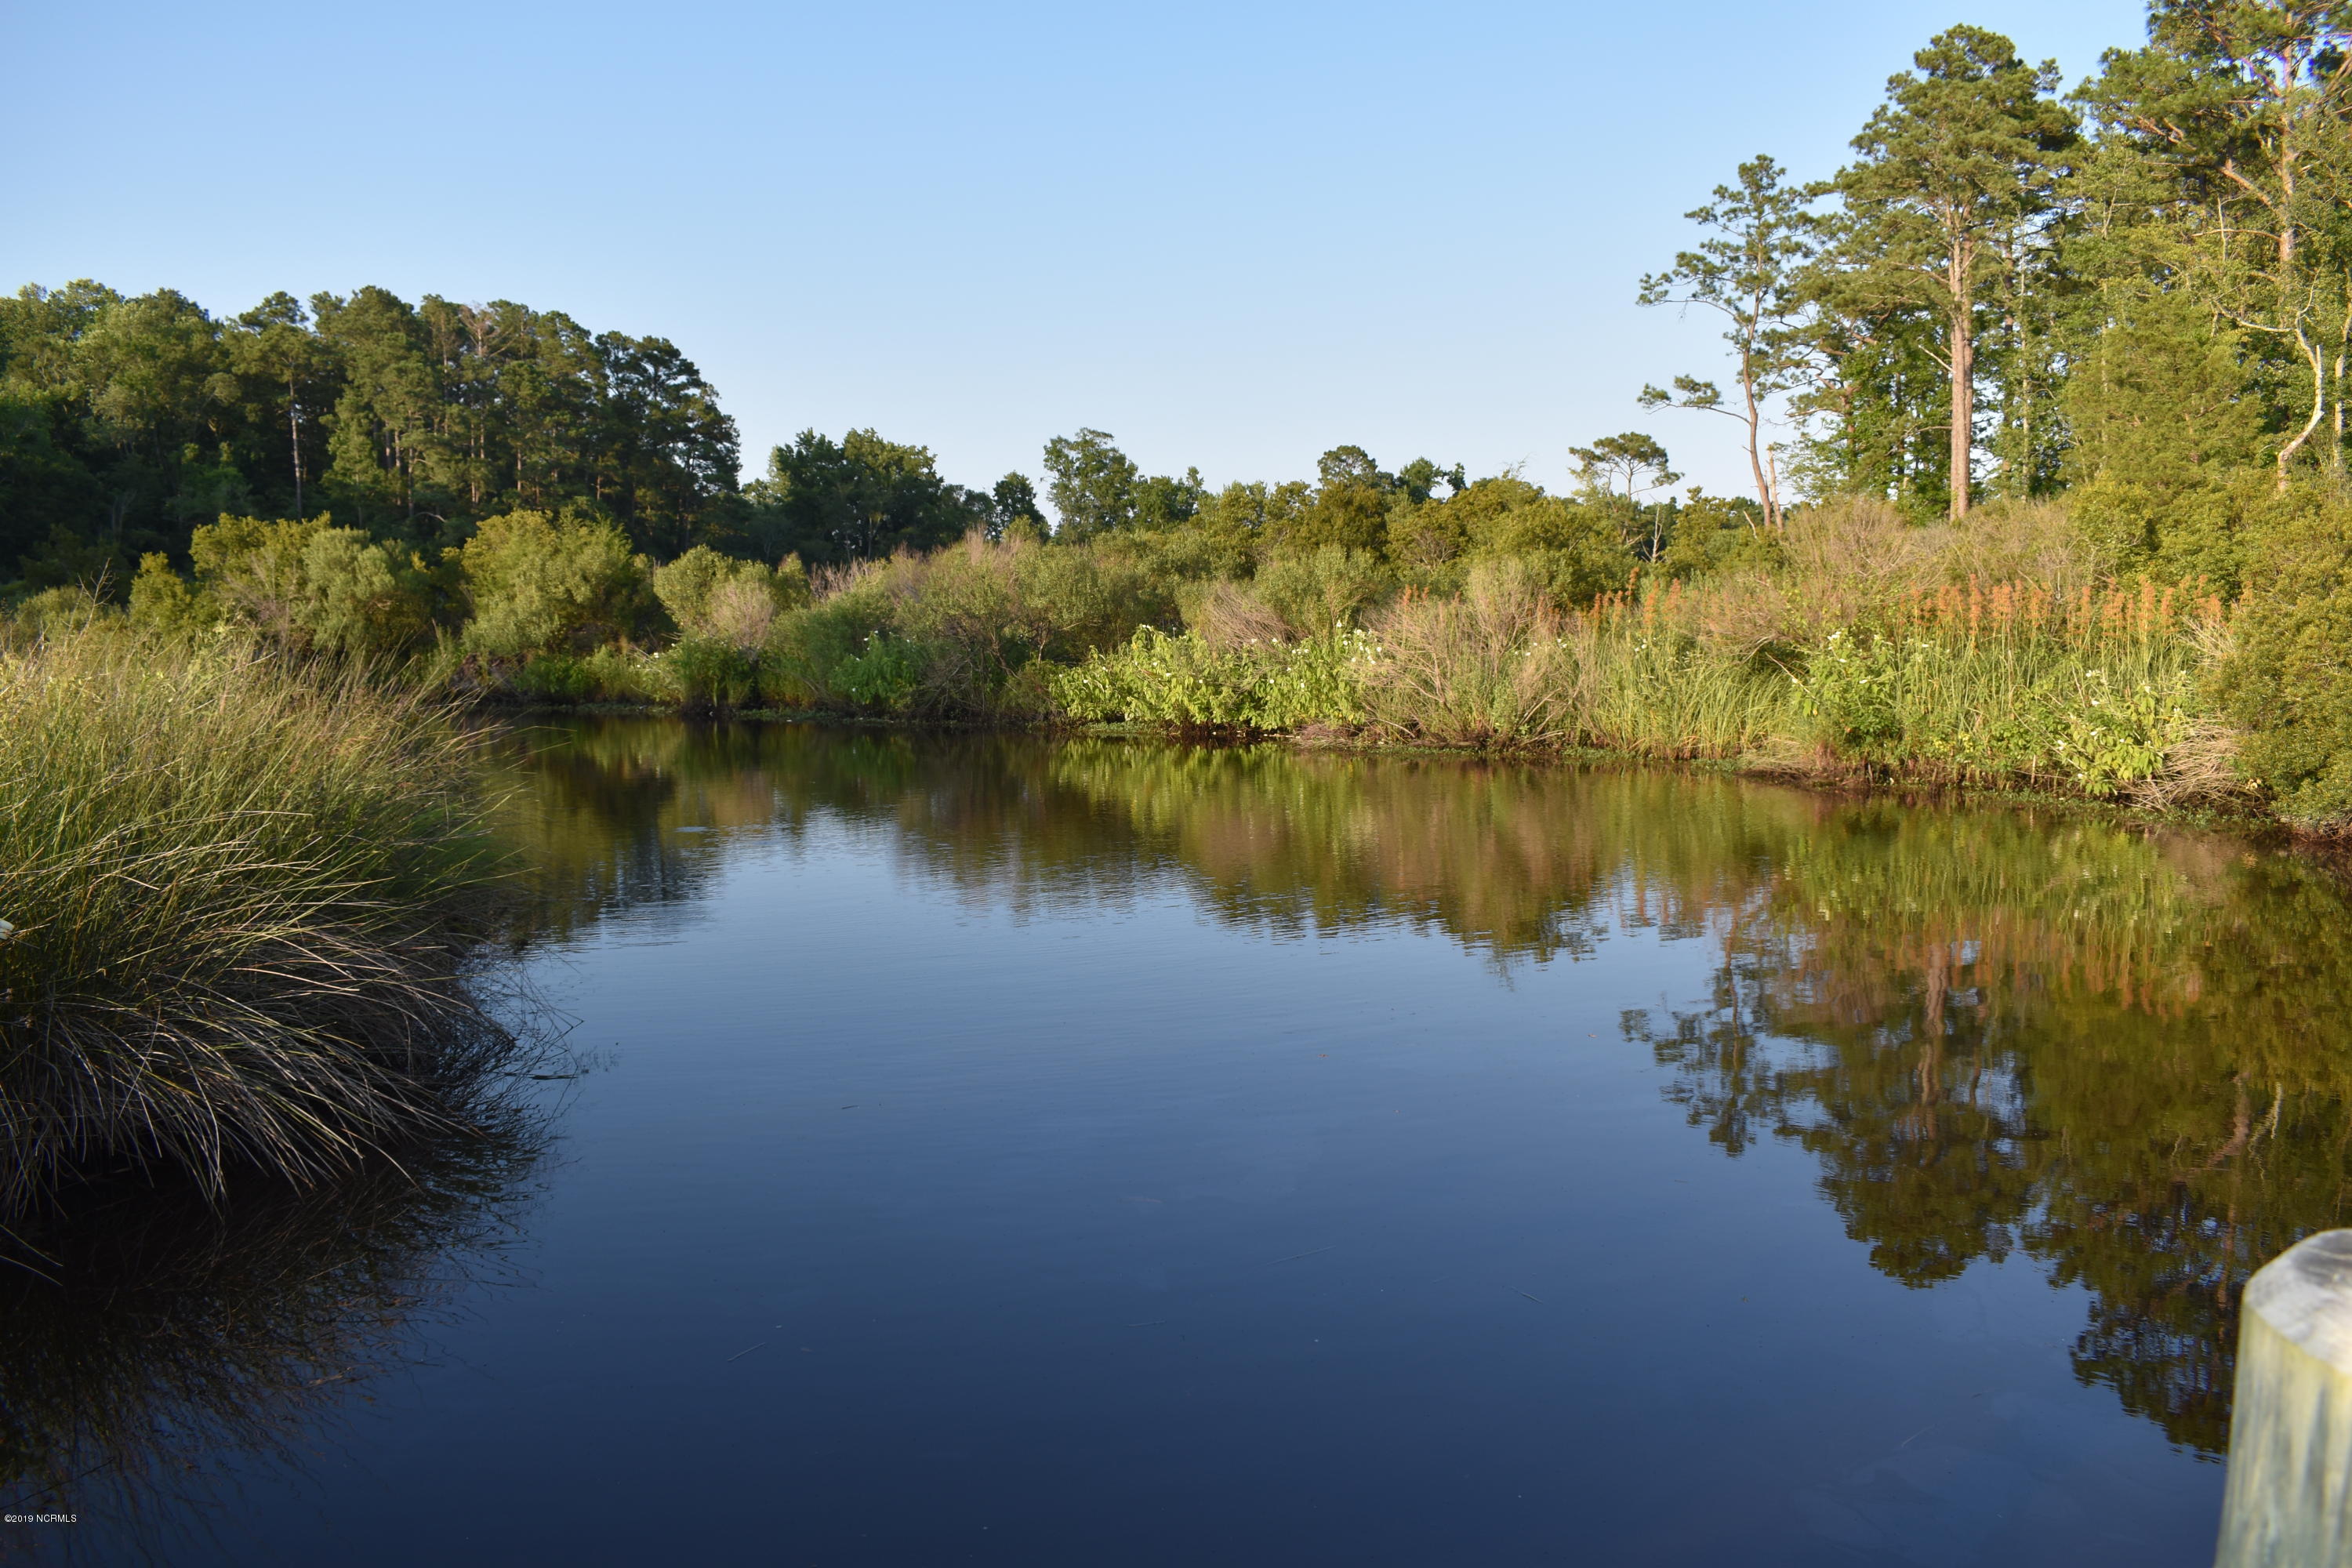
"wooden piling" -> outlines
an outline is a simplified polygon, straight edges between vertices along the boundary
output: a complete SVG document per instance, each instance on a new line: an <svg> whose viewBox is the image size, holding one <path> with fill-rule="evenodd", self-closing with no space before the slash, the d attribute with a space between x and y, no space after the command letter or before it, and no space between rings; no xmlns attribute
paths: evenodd
<svg viewBox="0 0 2352 1568"><path fill-rule="evenodd" d="M2352 1568L2352 1229L2336 1229L2307 1237L2263 1267L2249 1280L2242 1303L2231 1447L2217 1568Z"/></svg>

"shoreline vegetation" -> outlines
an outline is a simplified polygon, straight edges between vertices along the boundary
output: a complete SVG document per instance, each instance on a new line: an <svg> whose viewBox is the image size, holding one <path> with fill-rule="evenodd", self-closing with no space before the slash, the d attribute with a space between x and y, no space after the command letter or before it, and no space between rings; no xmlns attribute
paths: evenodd
<svg viewBox="0 0 2352 1568"><path fill-rule="evenodd" d="M16 636L37 647L45 626L289 658L323 670L365 669L407 700L563 707L609 704L691 714L825 713L848 718L1065 728L1121 723L1192 738L1278 737L1380 749L1605 753L1841 784L1926 784L2275 818L2313 835L2340 831L2340 755L2307 692L2326 644L2313 644L2339 595L2352 604L2352 572L2324 575L2315 593L2268 601L2101 561L2062 503L1993 502L1962 521L1916 524L1889 502L1850 498L1790 510L1776 529L1734 518L1717 569L1680 573L1619 551L1625 585L1563 590L1580 565L1540 546L1468 552L1433 573L1339 544L1260 557L1246 577L1203 548L1200 529L1116 533L1075 542L982 531L933 550L809 571L788 557L780 568L698 547L666 563L630 551L611 525L532 512L487 519L435 572L413 557L405 605L390 549L327 522L231 519L193 531L194 574L152 558L117 610L90 596L54 596L16 616ZM2352 510L2315 486L2266 502L2283 553L2352 540ZM1467 485L1465 509L1483 484L1515 490L1519 510L1561 517L1580 505L1513 480Z"/></svg>
<svg viewBox="0 0 2352 1568"><path fill-rule="evenodd" d="M522 1049L515 1035L485 1014L473 984L475 950L500 900L504 859L486 833L474 742L422 693L291 660L245 639L167 644L123 626L100 623L0 648L0 1231L33 1254L72 1190L122 1182L187 1186L213 1200L257 1172L308 1187L511 1119L493 1086Z"/></svg>

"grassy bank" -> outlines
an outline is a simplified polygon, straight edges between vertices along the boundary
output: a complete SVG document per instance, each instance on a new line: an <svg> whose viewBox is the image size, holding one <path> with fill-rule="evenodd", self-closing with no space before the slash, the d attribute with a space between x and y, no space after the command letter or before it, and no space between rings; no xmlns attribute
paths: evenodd
<svg viewBox="0 0 2352 1568"><path fill-rule="evenodd" d="M1706 573L1638 572L1623 589L1576 595L1538 553L1496 553L1413 578L1350 551L1271 559L1243 578L1208 569L1160 539L1074 546L981 541L818 576L807 602L773 609L757 632L722 646L689 628L666 646L542 657L514 667L506 689L527 700L620 700L688 709L800 709L909 719L1138 724L1197 735L1300 735L1366 745L1549 752L1595 750L1660 760L1709 760L1793 775L1856 781L1906 781L2126 799L2144 805L2256 807L2262 789L2239 761L2241 734L2218 688L2235 651L2231 606L2208 584L2107 572L2056 507L1989 511L1967 530L1913 526L1885 507L1849 501L1801 513L1724 568Z"/></svg>
<svg viewBox="0 0 2352 1568"><path fill-rule="evenodd" d="M2066 604L2029 584L1982 584L1873 607L1867 614L1817 615L1818 601L1790 587L1767 602L1750 592L1687 592L1670 583L1562 614L1507 565L1477 572L1458 597L1408 596L1372 616L1362 633L1297 642L1222 647L1197 633L1172 638L1152 630L1066 674L1056 686L1065 710L1083 719L1139 721L1192 729L1338 729L1371 743L1521 751L1591 749L1655 759L1716 759L1789 774L2032 789L2169 804L2246 796L2229 735L2204 692L2229 634L2223 607L2154 589L2085 591Z"/></svg>
<svg viewBox="0 0 2352 1568"><path fill-rule="evenodd" d="M246 1167L306 1179L351 1165L428 1127L463 1125L481 1079L513 1043L478 1010L464 981L467 926L493 885L495 860L480 828L467 742L439 718L433 700L268 653L244 637L161 640L103 621L0 648L0 1210L24 1211L72 1174L131 1167L190 1174L212 1190Z"/></svg>
<svg viewBox="0 0 2352 1568"><path fill-rule="evenodd" d="M2338 833L2352 821L2352 688L2333 654L2352 625L2352 506L2322 485L2249 500L2230 577L2168 576L2104 544L2066 503L2006 502L1977 509L1964 523L1921 523L1884 501L1849 498L1797 510L1773 524L1716 502L1685 508L1653 554L1633 550L1597 498L1571 502L1502 479L1472 482L1448 500L1397 498L1376 549L1192 521L1063 539L1020 531L807 571L697 549L656 563L594 519L522 513L493 520L436 563L325 522L230 519L197 531L192 577L152 557L119 612L59 590L18 606L20 627L109 614L161 638L247 637L311 660L398 668L416 689L526 704L627 704L695 712L800 710L903 721L1042 725L1122 722L1199 734L1310 736L1362 744L1543 752L1591 749L1840 780L1896 780L2273 812L2304 830Z"/></svg>

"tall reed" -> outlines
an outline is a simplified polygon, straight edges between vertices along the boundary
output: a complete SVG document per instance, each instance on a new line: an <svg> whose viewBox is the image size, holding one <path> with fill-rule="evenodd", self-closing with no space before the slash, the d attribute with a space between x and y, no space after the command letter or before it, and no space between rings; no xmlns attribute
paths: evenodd
<svg viewBox="0 0 2352 1568"><path fill-rule="evenodd" d="M514 1043L478 1008L466 983L468 921L497 879L471 774L473 744L418 697L268 656L239 641L163 644L99 623L0 651L0 1211L20 1211L72 1173L129 1165L184 1171L214 1191L239 1166L307 1179L347 1166L420 1129L462 1124L478 1079Z"/></svg>

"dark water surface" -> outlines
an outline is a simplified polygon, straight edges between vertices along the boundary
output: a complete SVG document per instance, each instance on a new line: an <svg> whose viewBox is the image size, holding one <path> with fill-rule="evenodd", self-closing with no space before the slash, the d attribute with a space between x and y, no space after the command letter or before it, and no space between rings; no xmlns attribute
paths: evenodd
<svg viewBox="0 0 2352 1568"><path fill-rule="evenodd" d="M2304 1233L2345 1221L2352 909L2329 874L2242 842L2022 812L1848 801L1711 777L1163 747L618 722L549 731L516 752L510 819L537 868L522 964L590 1070L541 1085L547 1126L401 1184L230 1212L100 1215L87 1245L124 1283L66 1308L37 1289L0 1300L8 1464L19 1480L78 1464L82 1524L48 1530L92 1561L240 1564L2207 1563L2218 1512L2238 1289L2252 1268Z"/></svg>

